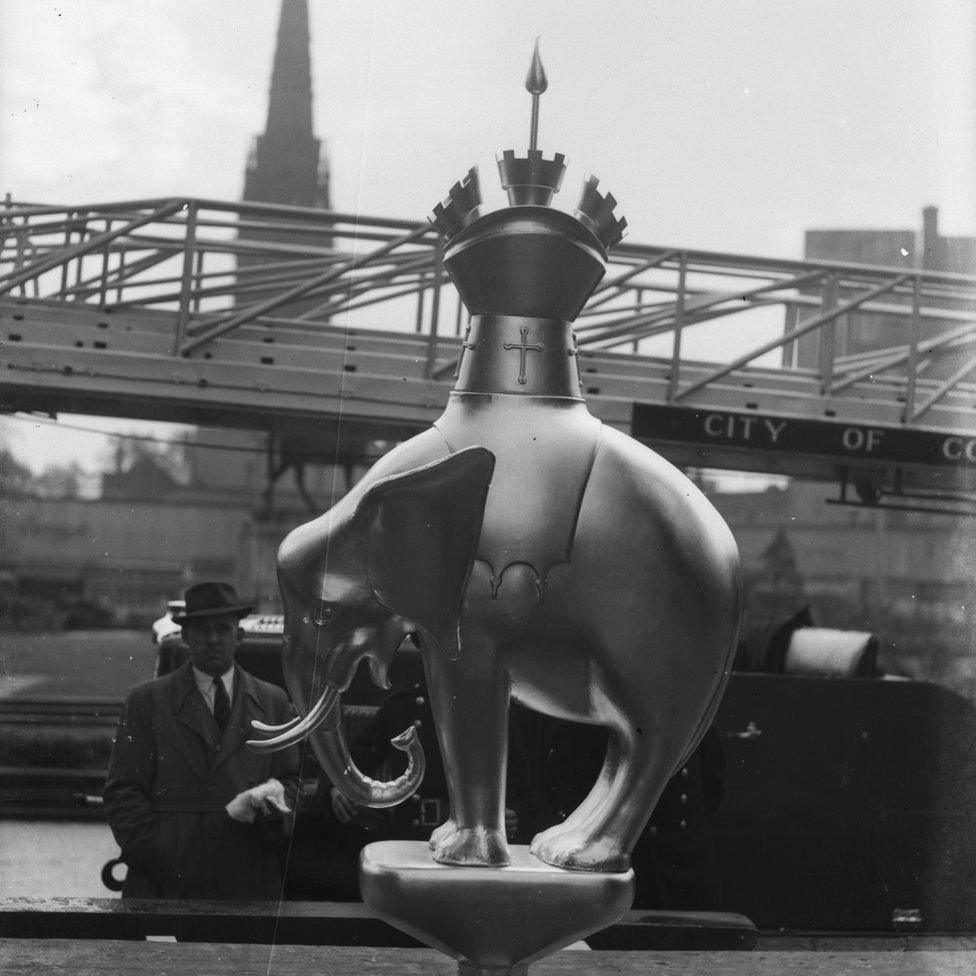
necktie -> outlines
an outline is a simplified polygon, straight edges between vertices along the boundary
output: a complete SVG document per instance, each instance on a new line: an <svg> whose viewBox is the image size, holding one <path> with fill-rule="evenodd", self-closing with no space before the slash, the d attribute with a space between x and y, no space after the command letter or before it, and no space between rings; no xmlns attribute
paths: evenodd
<svg viewBox="0 0 976 976"><path fill-rule="evenodd" d="M230 704L226 689L222 679L218 676L213 680L214 690L214 717L221 731L223 731L227 723L230 713Z"/></svg>

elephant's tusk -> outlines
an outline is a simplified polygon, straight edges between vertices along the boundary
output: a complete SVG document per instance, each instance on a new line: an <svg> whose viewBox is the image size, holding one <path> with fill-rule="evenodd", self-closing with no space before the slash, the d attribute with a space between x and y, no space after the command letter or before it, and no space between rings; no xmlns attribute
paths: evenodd
<svg viewBox="0 0 976 976"><path fill-rule="evenodd" d="M260 740L248 740L246 744L252 751L263 753L279 751L299 742L317 728L327 719L340 698L340 693L336 688L328 687L307 715L295 722L286 724L280 733L272 738ZM252 719L252 726L261 731L262 724Z"/></svg>
<svg viewBox="0 0 976 976"><path fill-rule="evenodd" d="M257 720L252 720L251 725L255 730L266 733L280 733L295 726L302 721L302 716L297 716L287 722L279 725L270 725Z"/></svg>

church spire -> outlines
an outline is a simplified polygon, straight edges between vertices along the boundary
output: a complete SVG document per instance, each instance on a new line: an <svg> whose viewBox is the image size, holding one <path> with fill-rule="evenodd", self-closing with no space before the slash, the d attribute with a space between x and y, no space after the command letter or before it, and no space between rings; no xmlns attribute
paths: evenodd
<svg viewBox="0 0 976 976"><path fill-rule="evenodd" d="M308 6L307 0L282 0L270 88L265 132L256 138L248 161L244 192L244 200L324 208L330 208L328 170L319 140L314 137L312 118L312 93Z"/></svg>
<svg viewBox="0 0 976 976"><path fill-rule="evenodd" d="M266 134L309 139L313 137L312 118L312 91L309 49L310 44L307 0L283 0L280 13L269 100Z"/></svg>

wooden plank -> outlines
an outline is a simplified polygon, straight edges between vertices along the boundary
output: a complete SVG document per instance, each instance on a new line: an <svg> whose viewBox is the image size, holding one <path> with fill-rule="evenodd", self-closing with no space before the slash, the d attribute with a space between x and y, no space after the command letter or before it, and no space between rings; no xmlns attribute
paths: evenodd
<svg viewBox="0 0 976 976"><path fill-rule="evenodd" d="M243 903L166 900L158 901L72 898L50 899L9 898L0 901L0 935L10 938L142 939L149 935L174 935L181 941L418 947L420 943L380 920L362 903L304 902L265 902ZM661 949L749 949L755 944L757 933L749 919L734 913L698 912L630 911L616 924L592 937L593 948L613 950Z"/></svg>
<svg viewBox="0 0 976 976"><path fill-rule="evenodd" d="M383 949L352 947L315 947L187 943L50 940L45 942L12 939L0 944L0 970L8 976L70 976L155 976L179 973L206 973L215 976L432 976L453 976L458 970L455 961L430 949ZM919 976L970 976L976 969L976 953L967 951L873 952L687 952L605 952L561 951L530 966L531 976L768 976Z"/></svg>
<svg viewBox="0 0 976 976"><path fill-rule="evenodd" d="M174 936L184 942L279 943L310 945L360 945L417 947L421 944L376 918L362 903L263 902L243 903L168 900L76 899L12 899L0 901L0 935L16 938L47 938L144 940L147 936Z"/></svg>

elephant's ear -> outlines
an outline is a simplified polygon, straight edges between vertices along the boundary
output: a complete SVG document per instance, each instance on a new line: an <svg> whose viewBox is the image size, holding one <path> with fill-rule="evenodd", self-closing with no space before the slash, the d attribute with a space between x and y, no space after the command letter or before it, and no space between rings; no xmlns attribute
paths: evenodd
<svg viewBox="0 0 976 976"><path fill-rule="evenodd" d="M358 514L364 521L368 580L376 597L387 609L418 624L453 659L460 654L459 624L461 603L477 550L495 458L491 452L481 447L471 447L406 473L384 479L371 488L361 502Z"/></svg>

